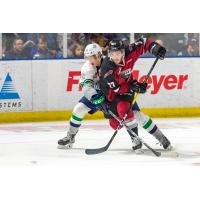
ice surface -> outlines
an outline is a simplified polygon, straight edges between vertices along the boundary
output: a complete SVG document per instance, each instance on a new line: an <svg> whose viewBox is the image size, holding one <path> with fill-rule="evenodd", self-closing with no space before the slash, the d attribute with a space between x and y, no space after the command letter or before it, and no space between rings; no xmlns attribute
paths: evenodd
<svg viewBox="0 0 200 200"><path fill-rule="evenodd" d="M179 154L179 158L159 158L154 156L150 151L143 147L144 151L144 155L136 155L131 148L131 141L125 129L120 130L108 151L98 155L86 155L84 151L87 148L95 148L104 146L113 134L113 130L108 125L108 121L104 120L98 120L84 121L79 133L76 138L76 142L71 150L65 150L57 149L57 140L65 136L67 130L68 122L56 122L13 124L4 124L0 125L0 165L63 165L81 164L88 165L94 164L95 165L115 164L120 165L169 165L200 165L200 118L172 118L168 119L154 119L154 120L163 132L171 141L176 150ZM156 149L162 149L154 138L140 127L139 132L140 136L151 146Z"/></svg>

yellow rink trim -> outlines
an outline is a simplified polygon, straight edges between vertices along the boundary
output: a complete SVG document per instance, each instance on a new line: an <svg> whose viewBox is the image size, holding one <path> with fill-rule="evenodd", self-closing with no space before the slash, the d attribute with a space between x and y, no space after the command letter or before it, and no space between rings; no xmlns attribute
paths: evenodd
<svg viewBox="0 0 200 200"><path fill-rule="evenodd" d="M71 115L72 111L45 111L43 112L4 112L0 113L0 123L9 123L28 122L49 121L58 121L69 120ZM200 117L200 107L193 107L189 108L146 108L142 109L143 112L151 117L158 117L156 118L162 117L166 118L169 117ZM92 115L88 114L85 117L85 119L102 119L104 118L102 112L98 112Z"/></svg>

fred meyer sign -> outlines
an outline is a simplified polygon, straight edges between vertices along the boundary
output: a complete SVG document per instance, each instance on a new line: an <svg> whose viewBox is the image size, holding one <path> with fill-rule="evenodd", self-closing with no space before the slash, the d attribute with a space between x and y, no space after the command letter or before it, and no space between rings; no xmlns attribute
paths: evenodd
<svg viewBox="0 0 200 200"><path fill-rule="evenodd" d="M167 75L162 74L164 75L154 75L150 76L147 82L148 83L148 87L147 88L150 92L150 94L154 95L158 93L161 87L162 87L166 90L181 90L184 88L184 84L188 79L188 74L183 74L177 75L173 74ZM80 71L69 71L67 77L67 82L66 91L68 92L72 92L73 90L73 86L79 84L79 81L81 73ZM134 72L133 70L133 77L140 82L143 82L144 78L145 80L145 75L140 75L140 71L139 70L135 70ZM79 87L77 91L81 91L81 87L80 89Z"/></svg>

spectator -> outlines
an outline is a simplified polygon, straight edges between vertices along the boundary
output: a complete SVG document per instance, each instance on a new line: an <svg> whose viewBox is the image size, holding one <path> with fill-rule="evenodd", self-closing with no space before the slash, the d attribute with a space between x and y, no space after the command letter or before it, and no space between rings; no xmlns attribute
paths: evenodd
<svg viewBox="0 0 200 200"><path fill-rule="evenodd" d="M49 51L53 54L54 57L57 57L59 50L58 42L57 40L58 34L56 33L47 33L45 34L41 34L42 36L46 38Z"/></svg>
<svg viewBox="0 0 200 200"><path fill-rule="evenodd" d="M102 48L103 53L105 56L107 52L107 48L108 42L109 42L107 38L102 35L104 34L96 33L94 34L90 34L90 37L88 39L88 43L95 43L99 44Z"/></svg>
<svg viewBox="0 0 200 200"><path fill-rule="evenodd" d="M63 51L62 45L61 43L63 42L62 37L63 34L51 33L3 33L2 36L3 37L2 42L2 47L4 54L6 54L13 49L13 43L15 39L19 38L23 40L23 51L26 52L28 58L34 58L32 57L36 54L38 47L37 49L38 38L45 38L47 42L47 47L51 53L55 57L59 57L59 58L63 57L62 51ZM58 37L59 34L59 39ZM60 41L60 45L59 43Z"/></svg>
<svg viewBox="0 0 200 200"><path fill-rule="evenodd" d="M139 34L135 34L135 39L137 39L142 36L145 37L151 37L153 40L162 41L167 51L166 54L166 56L181 56L181 52L182 54L186 49L187 34L185 33L141 33L143 34L137 33ZM150 56L150 54L146 55L149 56Z"/></svg>
<svg viewBox="0 0 200 200"><path fill-rule="evenodd" d="M193 56L198 56L199 54L199 42L196 40L198 39L192 38L189 43L188 46L187 51L188 55Z"/></svg>
<svg viewBox="0 0 200 200"><path fill-rule="evenodd" d="M125 43L129 43L130 41L130 34L124 33L70 33L72 34L67 34L67 45L68 43L67 54L68 58L79 58L83 57L82 47L84 49L87 44L92 43L98 43L102 48L104 54L106 54L107 50L107 46L110 40L115 39L113 38L118 38L122 39ZM75 50L77 51L75 54ZM79 51L81 52L78 52Z"/></svg>
<svg viewBox="0 0 200 200"><path fill-rule="evenodd" d="M182 56L199 56L199 44L197 40L198 39L193 38L189 40L188 43L188 44L185 51L179 52L179 55Z"/></svg>
<svg viewBox="0 0 200 200"><path fill-rule="evenodd" d="M34 59L49 58L54 58L55 56L55 55L51 53L47 47L47 42L46 38L42 36L43 37L39 37L38 40L37 47L37 51L33 57Z"/></svg>
<svg viewBox="0 0 200 200"><path fill-rule="evenodd" d="M62 33L58 33L57 36L56 41L57 39L57 44L58 48L57 55L58 58L62 58L63 56L63 34Z"/></svg>
<svg viewBox="0 0 200 200"><path fill-rule="evenodd" d="M75 44L74 49L72 51L73 57L76 58L83 58L84 48L85 47L79 44Z"/></svg>
<svg viewBox="0 0 200 200"><path fill-rule="evenodd" d="M68 58L74 58L75 56L74 52L78 45L83 47L84 48L87 43L90 43L86 41L86 38L87 34L77 33L70 33L72 34L67 34L68 39L67 40L68 46L67 50L67 54Z"/></svg>
<svg viewBox="0 0 200 200"><path fill-rule="evenodd" d="M90 34L90 36L89 41L90 39L89 43L96 43L100 45L102 47L106 47L107 43L108 43L108 39L103 36L103 34L99 34L95 33L97 34Z"/></svg>
<svg viewBox="0 0 200 200"><path fill-rule="evenodd" d="M18 38L16 39L14 39L13 44L13 49L6 52L5 53L3 56L3 59L25 59L30 58L30 56L28 52L24 49L24 43L22 39Z"/></svg>
<svg viewBox="0 0 200 200"><path fill-rule="evenodd" d="M3 41L5 42L4 46L5 44L5 51L8 51L12 49L13 48L13 44L14 40L19 38L23 40L25 42L27 38L26 35L28 34L24 33L3 33Z"/></svg>

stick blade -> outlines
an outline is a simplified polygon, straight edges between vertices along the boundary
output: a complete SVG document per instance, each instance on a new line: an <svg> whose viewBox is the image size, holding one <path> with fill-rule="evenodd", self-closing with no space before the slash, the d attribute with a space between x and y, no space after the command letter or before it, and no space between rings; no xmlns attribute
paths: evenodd
<svg viewBox="0 0 200 200"><path fill-rule="evenodd" d="M113 135L106 146L100 148L92 149L86 149L85 152L87 155L92 155L102 153L108 150L109 147L116 135L118 131L118 128L114 133Z"/></svg>
<svg viewBox="0 0 200 200"><path fill-rule="evenodd" d="M96 149L86 149L85 152L87 155L92 155L102 153L106 151L107 150L107 146L104 147Z"/></svg>
<svg viewBox="0 0 200 200"><path fill-rule="evenodd" d="M161 152L161 157L175 158L176 158L180 155L175 151L167 151L165 152Z"/></svg>

